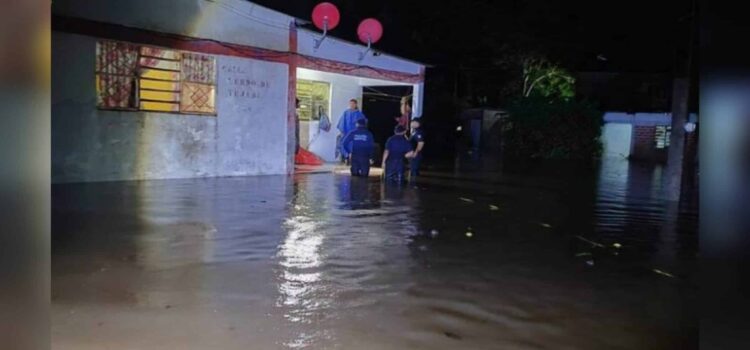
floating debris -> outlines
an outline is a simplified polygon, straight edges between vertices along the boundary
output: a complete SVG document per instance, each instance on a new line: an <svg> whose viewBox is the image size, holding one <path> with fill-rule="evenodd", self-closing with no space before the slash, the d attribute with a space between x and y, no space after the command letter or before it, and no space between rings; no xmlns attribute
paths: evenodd
<svg viewBox="0 0 750 350"><path fill-rule="evenodd" d="M438 236L439 232L437 231L439 230L433 229L430 231L430 234L433 238L437 236Z"/></svg>
<svg viewBox="0 0 750 350"><path fill-rule="evenodd" d="M662 275L666 277L675 278L675 276L667 272L657 269L653 269L652 271L660 275Z"/></svg>
<svg viewBox="0 0 750 350"><path fill-rule="evenodd" d="M450 332L446 331L442 333L447 337L454 339L461 340L462 338L461 336L455 333Z"/></svg>
<svg viewBox="0 0 750 350"><path fill-rule="evenodd" d="M468 231L465 233L466 237L470 238L473 237L473 233L470 231Z"/></svg>
<svg viewBox="0 0 750 350"><path fill-rule="evenodd" d="M587 239L581 236L577 236L575 237L594 246L602 248L605 248L605 245Z"/></svg>
<svg viewBox="0 0 750 350"><path fill-rule="evenodd" d="M592 260L587 260L586 263L589 266L594 266L594 261Z"/></svg>
<svg viewBox="0 0 750 350"><path fill-rule="evenodd" d="M543 227L547 228L551 228L553 227L549 224L545 223L538 223Z"/></svg>
<svg viewBox="0 0 750 350"><path fill-rule="evenodd" d="M499 210L500 208L498 206L490 204L489 207L490 210L495 211Z"/></svg>
<svg viewBox="0 0 750 350"><path fill-rule="evenodd" d="M613 245L613 247L618 249L622 247L623 246L619 243L613 243L612 247Z"/></svg>
<svg viewBox="0 0 750 350"><path fill-rule="evenodd" d="M474 200L467 198L463 197L459 197L459 199L465 202L470 203L474 203Z"/></svg>
<svg viewBox="0 0 750 350"><path fill-rule="evenodd" d="M589 256L593 255L589 252L581 252L583 253L579 253L575 255L577 257Z"/></svg>

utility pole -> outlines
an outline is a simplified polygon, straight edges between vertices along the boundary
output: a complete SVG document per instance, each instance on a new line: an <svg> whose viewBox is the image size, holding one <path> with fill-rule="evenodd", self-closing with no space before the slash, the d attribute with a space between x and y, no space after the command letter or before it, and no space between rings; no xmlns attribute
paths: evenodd
<svg viewBox="0 0 750 350"><path fill-rule="evenodd" d="M687 51L687 62L685 68L676 69L673 83L672 102L672 112L670 146L669 144L666 172L665 192L667 200L672 201L679 201L680 197L683 174L685 137L685 125L688 120L689 110L688 106L690 93L690 77L692 64L694 33L694 29L697 18L696 13L696 0L693 0L689 30L689 37Z"/></svg>

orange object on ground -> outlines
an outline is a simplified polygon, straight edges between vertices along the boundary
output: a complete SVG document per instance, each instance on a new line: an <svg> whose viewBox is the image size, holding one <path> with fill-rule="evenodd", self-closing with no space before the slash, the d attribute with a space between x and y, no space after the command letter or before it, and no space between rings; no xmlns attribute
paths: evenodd
<svg viewBox="0 0 750 350"><path fill-rule="evenodd" d="M295 156L295 164L306 165L323 165L324 163L322 159L313 153L308 151L304 148L300 148L298 153Z"/></svg>

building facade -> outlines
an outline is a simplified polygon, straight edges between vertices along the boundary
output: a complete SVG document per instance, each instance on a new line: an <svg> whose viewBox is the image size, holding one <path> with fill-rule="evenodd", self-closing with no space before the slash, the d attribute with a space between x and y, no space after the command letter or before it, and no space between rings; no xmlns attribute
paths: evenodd
<svg viewBox="0 0 750 350"><path fill-rule="evenodd" d="M159 0L101 1L62 0L53 2L52 175L54 183L277 174L293 173L297 112L295 100L298 88L305 91L306 108L315 108L315 116L300 123L306 147L326 160L333 160L335 153L336 123L352 97L361 101L363 86L411 86L413 93L413 116L421 115L425 65L386 54L360 56L363 46L328 37L316 50L314 43L322 34L299 27L296 18L240 0ZM327 115L334 128L328 132L318 128L320 114Z"/></svg>
<svg viewBox="0 0 750 350"><path fill-rule="evenodd" d="M666 162L670 144L671 122L671 113L639 113L607 112L604 116L604 124L602 130L602 140L605 157L618 157L634 160L661 163ZM686 133L686 154L688 158L697 156L697 132ZM697 123L697 114L690 114L688 122Z"/></svg>

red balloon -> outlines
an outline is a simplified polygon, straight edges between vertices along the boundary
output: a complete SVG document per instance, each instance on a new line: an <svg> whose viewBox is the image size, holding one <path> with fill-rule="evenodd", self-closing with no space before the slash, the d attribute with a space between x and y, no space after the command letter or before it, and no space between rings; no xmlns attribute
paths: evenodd
<svg viewBox="0 0 750 350"><path fill-rule="evenodd" d="M315 6L312 13L312 19L315 26L321 30L324 30L325 26L325 22L327 19L327 29L331 30L336 27L339 23L340 19L340 15L339 11L336 6L328 2L324 2Z"/></svg>
<svg viewBox="0 0 750 350"><path fill-rule="evenodd" d="M364 43L368 43L368 37L370 42L374 43L380 40L383 34L383 28L380 22L373 18L369 18L362 21L359 25L357 31L359 39Z"/></svg>

